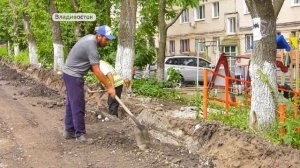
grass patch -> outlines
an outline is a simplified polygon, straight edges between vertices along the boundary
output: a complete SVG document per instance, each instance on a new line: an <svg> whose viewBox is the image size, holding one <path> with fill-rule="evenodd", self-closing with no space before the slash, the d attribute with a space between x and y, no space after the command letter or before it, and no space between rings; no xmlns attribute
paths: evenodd
<svg viewBox="0 0 300 168"><path fill-rule="evenodd" d="M0 47L0 56L3 57L7 57L8 55L7 51L7 47L6 46L4 47Z"/></svg>
<svg viewBox="0 0 300 168"><path fill-rule="evenodd" d="M213 113L209 113L208 118L208 120L216 120L220 121L226 125L231 127L238 128L241 130L250 130L249 127L248 120L249 122L249 109L245 107L230 107L229 109L229 113L228 115L224 115L225 108L220 108L219 104L217 104L214 106L217 107L218 111ZM217 108L213 108L215 109Z"/></svg>
<svg viewBox="0 0 300 168"><path fill-rule="evenodd" d="M149 80L141 79L135 79L137 80L133 80L133 84L132 86L133 92L139 95L148 96L150 97L165 98L169 100L182 100L184 99L183 96L170 86L172 86L173 85L169 82L159 82L153 79L147 79Z"/></svg>
<svg viewBox="0 0 300 168"><path fill-rule="evenodd" d="M21 51L20 51L18 55L14 58L14 62L15 62L19 63L23 65L29 65L30 61L29 58L29 54L28 50L23 50Z"/></svg>

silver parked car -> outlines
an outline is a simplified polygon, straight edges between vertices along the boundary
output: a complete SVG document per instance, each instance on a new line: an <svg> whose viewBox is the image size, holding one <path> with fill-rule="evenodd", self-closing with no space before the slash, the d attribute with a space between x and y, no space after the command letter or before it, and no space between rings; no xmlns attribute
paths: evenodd
<svg viewBox="0 0 300 168"><path fill-rule="evenodd" d="M195 82L197 79L197 71L198 69L198 81L202 82L203 80L203 72L204 68L208 68L212 69L216 66L215 65L208 61L202 58L198 57L199 61L198 65L199 65L197 69L197 57L198 56L173 56L171 57L167 57L165 60L165 79L168 80L169 78L168 74L167 73L169 68L172 67L180 72L182 78L182 82Z"/></svg>

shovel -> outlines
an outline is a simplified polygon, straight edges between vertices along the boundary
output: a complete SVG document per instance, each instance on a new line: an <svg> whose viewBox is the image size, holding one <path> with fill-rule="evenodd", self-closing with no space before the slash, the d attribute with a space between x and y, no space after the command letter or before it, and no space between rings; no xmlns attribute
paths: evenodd
<svg viewBox="0 0 300 168"><path fill-rule="evenodd" d="M137 143L138 147L142 150L148 148L148 143L149 145L150 137L147 128L138 120L136 118L131 112L120 99L116 94L115 98L118 102L124 109L130 117L134 122L137 128L135 132L135 136Z"/></svg>

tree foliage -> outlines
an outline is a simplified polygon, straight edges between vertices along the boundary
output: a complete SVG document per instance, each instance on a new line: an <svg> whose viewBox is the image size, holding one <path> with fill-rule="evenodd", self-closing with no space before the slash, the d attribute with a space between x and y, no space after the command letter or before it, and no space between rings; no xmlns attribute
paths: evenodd
<svg viewBox="0 0 300 168"><path fill-rule="evenodd" d="M5 40L11 40L12 32L12 27L6 26L8 25L12 25L13 20L11 19L14 17L12 11L9 6L8 3L8 1L2 1L4 0L0 1L0 7L1 5L0 12L0 30L1 28L0 35L0 41ZM5 23L7 24L2 24Z"/></svg>
<svg viewBox="0 0 300 168"><path fill-rule="evenodd" d="M154 1L149 2L145 3L145 1L142 2L138 4L143 7L140 11L140 22L137 29L136 34L136 40L135 44L136 46L135 53L136 55L134 65L139 67L143 67L144 65L152 63L154 60L156 55L155 50L155 44L154 37L156 33L156 29L158 22L158 18L156 5L155 3L153 4Z"/></svg>
<svg viewBox="0 0 300 168"><path fill-rule="evenodd" d="M11 41L13 36L12 31L12 18L14 17L18 17L20 23L22 23L22 12L25 11L29 14L31 27L37 42L39 60L44 66L51 67L53 66L53 52L51 22L51 17L48 10L48 0L30 0L27 8L24 6L21 0L12 0L16 5L18 12L17 16L13 16L7 0L0 0L0 21L7 24L0 24L1 31L0 34L0 41ZM148 1L138 0L139 12L139 16L137 26L135 42L135 53L136 55L134 63L135 66L143 67L145 65L153 62L156 58L157 52L154 39L155 35L158 31L158 0L150 0ZM83 22L83 34L95 34L95 27L104 24L110 25L113 29L114 34L118 39L118 30L121 1L119 0L75 0L78 4L77 12L88 13L95 13L97 18L96 22ZM62 22L60 23L65 56L66 57L72 47L78 39L74 33L76 22ZM167 0L166 15L166 20L169 20L175 17L177 10L174 9L175 6L184 7L195 3L195 0ZM107 47L99 49L101 57L114 65L116 55L117 45L117 40L113 40ZM61 0L55 2L59 12L64 13L72 13L76 11L70 2L70 0ZM21 50L25 50L28 46L24 31L23 25L19 24L18 35L18 40Z"/></svg>

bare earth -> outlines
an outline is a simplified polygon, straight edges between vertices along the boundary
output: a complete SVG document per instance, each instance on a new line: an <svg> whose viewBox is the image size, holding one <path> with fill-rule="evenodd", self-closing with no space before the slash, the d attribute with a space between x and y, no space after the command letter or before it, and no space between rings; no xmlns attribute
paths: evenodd
<svg viewBox="0 0 300 168"><path fill-rule="evenodd" d="M79 143L74 140L66 140L62 137L63 129L64 107L64 95L59 95L57 92L35 82L29 78L18 75L15 70L10 70L3 64L0 69L0 92L1 96L0 101L0 168L11 168L20 167L24 168L31 167L37 168L48 167L58 168L59 167L68 168L97 167L103 168L156 167L199 167L201 163L198 156L191 154L184 148L159 143L154 141L149 150L145 151L140 151L137 147L134 140L132 124L124 119L124 121L112 118L108 121L103 122L99 120L89 112L86 121L88 142L83 144Z"/></svg>
<svg viewBox="0 0 300 168"><path fill-rule="evenodd" d="M108 168L130 168L185 167L189 168L198 167L300 167L299 159L300 155L298 150L283 146L276 146L260 138L250 134L242 133L238 130L225 127L218 123L201 123L201 127L195 133L192 128L200 121L171 119L165 117L161 111L179 108L180 105L161 100L148 102L148 107L157 110L153 114L157 127L165 120L174 128L181 130L185 136L190 136L197 144L192 152L183 145L178 146L164 143L153 137L149 150L143 151L139 150L134 139L132 122L123 114L120 120L107 115L105 93L100 99L98 94L88 96L86 123L88 143L79 143L74 140L66 140L62 138L64 111L64 102L65 95L58 91L53 90L27 77L21 75L9 68L5 64L1 64L0 75L0 168L23 167L44 168L77 168L91 167ZM142 102L137 99L123 99L137 116L143 109ZM98 113L108 117L108 121L97 119ZM161 103L163 109L156 109Z"/></svg>

